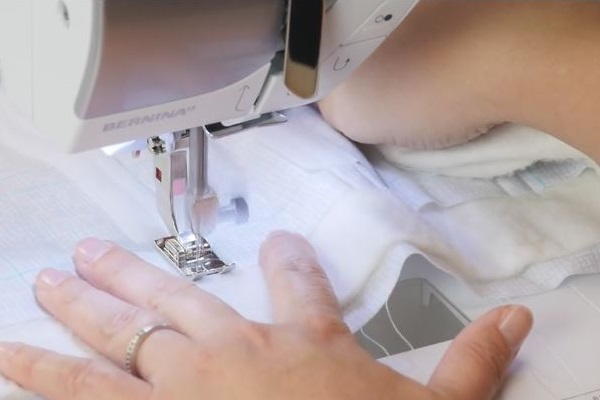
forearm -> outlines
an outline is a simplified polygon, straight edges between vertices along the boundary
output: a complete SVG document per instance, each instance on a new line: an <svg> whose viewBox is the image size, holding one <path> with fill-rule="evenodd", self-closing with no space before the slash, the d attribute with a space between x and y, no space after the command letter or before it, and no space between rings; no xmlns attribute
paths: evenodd
<svg viewBox="0 0 600 400"><path fill-rule="evenodd" d="M488 9L477 2L422 0L414 11L374 55L352 77L320 105L323 115L339 129L355 140L370 143L391 143L414 148L433 148L444 147L463 142L490 124L502 121L504 117L493 100L498 94L495 88L497 84L489 78L489 68L499 68L490 61L493 51L480 44L493 42L495 32L485 29ZM464 24L465 28L457 29L457 24Z"/></svg>
<svg viewBox="0 0 600 400"><path fill-rule="evenodd" d="M490 1L473 3L469 1L423 0L418 8L373 57L346 83L320 104L323 114L332 124L352 138L366 143L390 143L419 148L445 147L463 142L485 131L490 125L507 121L524 124L543 130L580 149L600 161L600 114L596 109L600 101L600 24L600 4L593 2L518 2Z"/></svg>
<svg viewBox="0 0 600 400"><path fill-rule="evenodd" d="M528 49L529 57L520 67L520 85L515 87L509 97L516 99L512 105L507 104L512 121L534 127L551 134L586 153L600 163L600 68L598 68L600 61L600 5L588 4L578 7L572 7L570 11L546 40L547 46L542 50L540 45L536 50L533 42Z"/></svg>

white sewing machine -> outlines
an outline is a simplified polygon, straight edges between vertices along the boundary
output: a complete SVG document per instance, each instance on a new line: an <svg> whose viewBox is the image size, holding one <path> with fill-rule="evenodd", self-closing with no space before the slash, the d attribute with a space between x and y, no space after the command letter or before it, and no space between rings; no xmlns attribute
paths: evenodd
<svg viewBox="0 0 600 400"><path fill-rule="evenodd" d="M185 276L195 279L208 274L224 272L230 267L216 256L202 236L214 228L220 219L245 220L248 211L243 199L234 199L225 206L207 184L206 141L234 133L252 126L285 122L285 117L277 111L314 102L322 98L347 77L374 51L408 14L418 0L5 0L0 1L0 25L13 35L0 38L0 85L43 134L48 136L64 151L81 151L141 138L149 140L149 148L155 156L157 189L159 210L172 235L155 243Z"/></svg>

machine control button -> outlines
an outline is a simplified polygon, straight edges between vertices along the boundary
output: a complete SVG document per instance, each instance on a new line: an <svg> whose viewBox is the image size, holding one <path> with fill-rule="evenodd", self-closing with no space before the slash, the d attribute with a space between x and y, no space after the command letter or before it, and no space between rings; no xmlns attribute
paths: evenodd
<svg viewBox="0 0 600 400"><path fill-rule="evenodd" d="M322 35L321 61L331 56L340 44L346 43L348 38L352 36L360 27L364 25L365 19L373 13L383 2L383 0L338 0L329 11L325 14L323 37Z"/></svg>
<svg viewBox="0 0 600 400"><path fill-rule="evenodd" d="M392 33L395 28L399 25L413 7L416 2L415 0L388 0L382 4L370 15L368 19L351 37L347 43L352 43L375 38L382 36L387 36Z"/></svg>
<svg viewBox="0 0 600 400"><path fill-rule="evenodd" d="M235 106L235 112L248 112L254 100L250 94L251 88L252 87L246 84L240 90L240 95L238 100Z"/></svg>
<svg viewBox="0 0 600 400"><path fill-rule="evenodd" d="M252 112L254 104L260 93L271 66L269 63L258 70L250 76L244 79L218 91L195 99L196 109L200 110L204 110L203 113L210 116L211 120L205 121L202 125L230 119L242 118Z"/></svg>
<svg viewBox="0 0 600 400"><path fill-rule="evenodd" d="M376 39L367 40L356 43L340 46L335 53L321 64L320 83L319 93L322 94L331 90L345 79L381 45L386 37L374 38Z"/></svg>
<svg viewBox="0 0 600 400"><path fill-rule="evenodd" d="M350 64L352 60L349 58L343 59L339 56L338 56L333 66L334 71L341 71L348 67Z"/></svg>

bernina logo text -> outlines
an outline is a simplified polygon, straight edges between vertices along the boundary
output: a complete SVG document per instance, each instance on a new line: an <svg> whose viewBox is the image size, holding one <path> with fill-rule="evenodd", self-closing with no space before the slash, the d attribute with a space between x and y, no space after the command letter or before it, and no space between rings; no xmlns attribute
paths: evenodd
<svg viewBox="0 0 600 400"><path fill-rule="evenodd" d="M169 120L186 116L196 110L196 106L188 106L190 107L176 109L169 111L146 115L124 120L108 123L104 125L103 132L106 132L118 130L144 125L155 123L162 121Z"/></svg>

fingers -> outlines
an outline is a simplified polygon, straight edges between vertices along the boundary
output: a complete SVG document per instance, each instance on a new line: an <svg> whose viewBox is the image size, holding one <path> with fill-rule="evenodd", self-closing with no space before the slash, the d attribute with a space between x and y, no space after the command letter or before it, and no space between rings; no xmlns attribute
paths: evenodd
<svg viewBox="0 0 600 400"><path fill-rule="evenodd" d="M35 392L50 400L143 400L151 398L152 389L148 384L131 376L111 365L94 361L64 356L48 351L20 344L0 344L0 373L30 391Z"/></svg>
<svg viewBox="0 0 600 400"><path fill-rule="evenodd" d="M98 288L108 292L130 303L153 311L168 318L180 331L191 337L206 333L208 329L213 327L217 321L241 318L234 310L216 297L198 288L193 282L173 276L149 264L127 251L113 244L96 239L86 239L77 246L74 257L76 267L81 276ZM211 321L210 327L205 323Z"/></svg>
<svg viewBox="0 0 600 400"><path fill-rule="evenodd" d="M532 328L533 318L529 310L520 306L506 306L494 310L480 318L467 328L457 337L433 375L429 385L434 391L442 395L444 399L455 400L484 400L491 399L501 385L504 374L518 351L522 343Z"/></svg>
<svg viewBox="0 0 600 400"><path fill-rule="evenodd" d="M133 306L93 287L86 282L65 272L53 270L45 270L40 274L36 283L36 295L41 305L83 340L119 365L123 365L128 344L140 329L158 323L165 323L162 318L152 313ZM173 354L182 354L189 348L190 340L174 330L162 330L151 335L140 350L138 362L140 371L148 377L164 366L165 358L173 358Z"/></svg>
<svg viewBox="0 0 600 400"><path fill-rule="evenodd" d="M299 235L282 232L274 232L263 245L260 252L260 262L266 277L274 308L274 316L276 321L282 323L296 323L314 325L336 323L344 329L340 307L326 275L318 263L315 251L307 241Z"/></svg>

